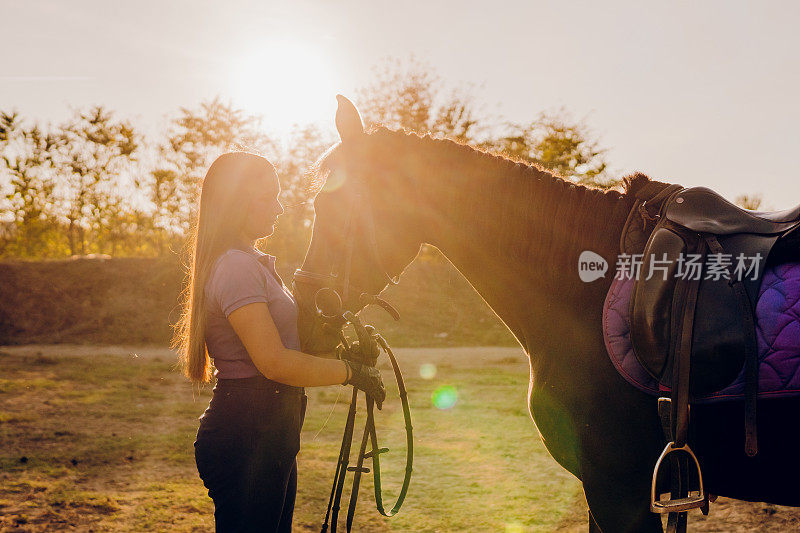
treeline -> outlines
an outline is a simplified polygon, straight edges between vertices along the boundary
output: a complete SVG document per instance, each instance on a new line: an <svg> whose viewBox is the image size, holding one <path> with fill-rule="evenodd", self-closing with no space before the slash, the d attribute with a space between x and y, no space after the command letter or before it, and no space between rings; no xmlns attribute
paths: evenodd
<svg viewBox="0 0 800 533"><path fill-rule="evenodd" d="M118 118L105 105L76 110L71 118L61 124L44 126L30 121L11 110L0 110L0 190L2 197L0 224L0 258L52 258L104 253L113 256L162 256L181 250L196 211L199 190L206 169L217 155L232 149L254 150L270 159L279 169L287 211L269 245L270 250L292 265L300 262L309 238L312 212L303 190L303 173L336 138L334 131L311 125L296 128L285 138L279 139L266 134L264 120L215 98L195 108L181 108L158 138L149 138L134 123ZM610 185L614 182L605 175L604 151L590 138L584 125L563 112L543 113L530 123L498 123L482 118L468 88L450 89L431 69L419 61L389 61L376 68L373 83L359 90L354 97L367 123L451 138L548 168L578 182Z"/></svg>

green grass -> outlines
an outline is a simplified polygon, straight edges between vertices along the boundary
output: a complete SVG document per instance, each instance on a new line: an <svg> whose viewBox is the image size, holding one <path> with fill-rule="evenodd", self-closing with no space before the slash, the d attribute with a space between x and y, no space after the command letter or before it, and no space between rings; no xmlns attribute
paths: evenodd
<svg viewBox="0 0 800 533"><path fill-rule="evenodd" d="M55 349L47 358L0 353L3 376L0 392L0 530L20 527L27 531L79 530L114 531L213 531L213 506L196 472L192 445L198 422L211 394L208 389L196 390L174 371L170 360L113 356L58 357ZM387 519L375 512L371 474L363 480L354 530L361 531L551 531L584 527L584 506L578 482L557 465L544 448L525 408L528 374L523 356L495 364L455 364L437 360L436 350L419 353L398 353L409 393L415 434L414 474L405 504L397 516ZM325 512L350 393L343 386L308 389L310 399L299 458L299 489L294 523L296 531L318 531ZM390 385L390 398L377 417L379 442L392 450L382 458L385 505L391 507L399 491L405 456L402 411ZM441 411L430 402L434 390L444 384L456 387L459 399L453 408ZM438 373L431 381L419 378L419 363L423 361L437 363ZM363 420L358 418L354 442L357 449ZM348 499L349 477L341 514L343 524Z"/></svg>

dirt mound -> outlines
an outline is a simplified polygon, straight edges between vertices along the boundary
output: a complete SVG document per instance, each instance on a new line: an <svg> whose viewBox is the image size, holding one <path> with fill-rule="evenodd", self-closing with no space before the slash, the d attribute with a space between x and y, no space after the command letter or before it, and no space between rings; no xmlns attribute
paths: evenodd
<svg viewBox="0 0 800 533"><path fill-rule="evenodd" d="M0 344L51 343L168 343L171 333L169 323L178 318L177 300L183 275L177 259L125 258L81 258L49 261L17 261L0 263Z"/></svg>
<svg viewBox="0 0 800 533"><path fill-rule="evenodd" d="M176 322L180 313L178 299L184 274L178 259L85 257L74 259L43 261L0 261L0 344L168 344L172 333L170 325ZM365 319L376 326L396 346L517 346L515 339L456 269L442 258L419 257L404 273L400 285L390 287L385 296L401 313L402 320L396 323L379 307L365 311ZM296 265L279 265L279 272L288 285Z"/></svg>

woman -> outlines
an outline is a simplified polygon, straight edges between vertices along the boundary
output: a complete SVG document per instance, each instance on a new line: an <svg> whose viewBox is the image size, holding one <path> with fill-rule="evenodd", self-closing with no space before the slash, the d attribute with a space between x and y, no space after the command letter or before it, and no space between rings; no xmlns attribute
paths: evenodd
<svg viewBox="0 0 800 533"><path fill-rule="evenodd" d="M379 404L386 395L378 370L354 362L312 356L299 351L296 302L275 271L274 258L255 249L254 240L271 235L278 217L285 211L278 198L280 187L275 169L268 160L255 154L238 152L224 154L214 161L203 180L197 223L192 232L192 259L187 296L173 345L179 350L186 376L196 383L210 382L212 360L216 382L210 403L203 415L194 445L198 471L215 505L216 531L291 531L297 476L296 457L307 398L302 387L351 384L369 393Z"/></svg>

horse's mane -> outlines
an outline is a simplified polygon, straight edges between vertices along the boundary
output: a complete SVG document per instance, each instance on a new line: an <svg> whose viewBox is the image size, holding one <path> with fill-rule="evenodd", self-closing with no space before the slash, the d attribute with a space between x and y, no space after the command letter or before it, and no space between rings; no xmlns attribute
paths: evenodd
<svg viewBox="0 0 800 533"><path fill-rule="evenodd" d="M605 243L609 253L616 253L617 236L609 235L607 229L622 224L633 202L633 193L650 180L643 174L637 173L622 179L622 189L605 189L573 182L539 166L515 160L507 156L452 140L379 127L367 135L365 155L370 163L398 160L404 154L414 154L414 161L404 163L403 172L437 177L447 189L447 203L441 208L469 214L470 220L474 220L476 231L489 227L503 238L495 240L499 247L523 260L530 259L537 250L579 246L583 243L597 242L597 236L609 237ZM336 144L323 153L306 177L306 190L313 195L321 189L331 169L335 167L340 144ZM556 233L544 234L531 232L548 221ZM486 198L500 199L495 210L487 208ZM559 226L568 224L570 231L559 231Z"/></svg>
<svg viewBox="0 0 800 533"><path fill-rule="evenodd" d="M506 153L496 152L490 149L470 145L463 142L445 138L434 137L429 134L423 135L403 128L394 130L384 127L376 127L368 135L374 135L376 139L385 138L392 144L404 139L418 142L429 149L438 149L442 147L462 155L467 155L472 158L477 157L483 163L490 162L509 171L518 169L521 165L533 179L548 178L552 180L566 181L585 190L598 191L604 194L620 194L618 187L604 188L571 181L534 163L517 159ZM337 149L342 144L338 142L329 147L311 166L304 175L303 188L310 197L316 195L324 185ZM624 194L630 194L651 180L644 174L637 172L622 178L621 183Z"/></svg>

